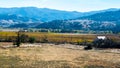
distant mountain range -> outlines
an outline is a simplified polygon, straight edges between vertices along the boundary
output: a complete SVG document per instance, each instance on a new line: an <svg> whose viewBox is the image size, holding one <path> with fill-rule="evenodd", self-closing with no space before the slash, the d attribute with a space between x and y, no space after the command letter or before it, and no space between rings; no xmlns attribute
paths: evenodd
<svg viewBox="0 0 120 68"><path fill-rule="evenodd" d="M28 18L30 18L26 21L33 19L43 22L46 22L54 20L59 20L70 19L74 19L79 17L86 16L102 12L111 11L115 11L119 10L114 8L98 11L84 12L79 12L75 11L71 12L73 11L69 12L71 11L64 11L52 9L44 8L29 7L22 7L20 8L0 8L0 16L6 15L6 18L8 15L8 19L7 20L13 20L11 18L9 19L9 16L13 15L17 17ZM4 19L3 17L2 19Z"/></svg>
<svg viewBox="0 0 120 68"><path fill-rule="evenodd" d="M59 20L70 19L79 17L84 14L80 13L82 12L78 12L72 11L74 12L65 11L50 9L46 8L42 8L30 7L23 7L19 8L0 8L0 14L3 14L1 15L5 14L9 16L10 15L14 15L24 17L37 19L38 21L47 22L45 21Z"/></svg>
<svg viewBox="0 0 120 68"><path fill-rule="evenodd" d="M75 19L65 20L55 20L47 23L43 23L37 26L37 28L41 28L52 29L59 29L74 30L86 30L101 31L109 31L116 32L120 32L120 27L119 29L120 25L120 10L116 10L118 11L109 11L98 13L88 16L80 17Z"/></svg>
<svg viewBox="0 0 120 68"><path fill-rule="evenodd" d="M45 8L28 7L22 7L20 8L0 8L0 26L2 27L19 28L30 28L30 27L34 28L38 28L55 29L60 29L77 30L104 30L102 31L106 30L110 30L114 31L115 28L115 31L120 31L118 28L119 26L120 28L120 13L119 9L114 8L103 10L97 11L85 12L69 11L64 11L51 9Z"/></svg>

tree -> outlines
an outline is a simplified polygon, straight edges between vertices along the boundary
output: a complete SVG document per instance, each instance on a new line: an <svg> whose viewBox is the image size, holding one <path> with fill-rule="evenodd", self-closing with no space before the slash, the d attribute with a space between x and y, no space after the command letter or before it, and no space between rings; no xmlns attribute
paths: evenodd
<svg viewBox="0 0 120 68"><path fill-rule="evenodd" d="M119 48L120 46L120 44L116 42L111 39L108 38L104 40L102 39L98 39L94 40L93 45L93 47L98 48Z"/></svg>
<svg viewBox="0 0 120 68"><path fill-rule="evenodd" d="M21 36L20 38L21 32L19 30L17 33L16 41L15 39L14 46L15 44L18 48L20 46L21 42Z"/></svg>

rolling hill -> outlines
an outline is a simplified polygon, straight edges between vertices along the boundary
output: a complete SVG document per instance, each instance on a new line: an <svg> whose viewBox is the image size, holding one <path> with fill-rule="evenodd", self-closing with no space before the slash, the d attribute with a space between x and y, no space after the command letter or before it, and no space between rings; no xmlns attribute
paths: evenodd
<svg viewBox="0 0 120 68"><path fill-rule="evenodd" d="M87 30L102 31L107 31L120 32L120 27L119 29L120 25L120 10L116 11L109 11L95 14L88 16L82 17L76 18L78 19L63 20L57 20L46 23L43 23L37 26L37 28L41 28L52 29L60 29L75 30Z"/></svg>
<svg viewBox="0 0 120 68"><path fill-rule="evenodd" d="M34 18L43 22L55 20L59 19L58 20L70 19L80 17L82 15L84 15L80 12L72 11L74 12L66 11L52 9L44 8L29 7L22 7L20 8L0 8L0 14L14 15L23 17Z"/></svg>
<svg viewBox="0 0 120 68"><path fill-rule="evenodd" d="M85 12L68 11L57 10L53 9L44 8L28 7L22 7L20 8L0 8L0 25L1 27L14 28L40 28L51 29L55 29L72 30L83 30L87 31L85 30L102 31L112 31L116 32L115 31L119 32L120 30L118 27L120 27L120 10L118 9L113 8L104 10L97 11Z"/></svg>

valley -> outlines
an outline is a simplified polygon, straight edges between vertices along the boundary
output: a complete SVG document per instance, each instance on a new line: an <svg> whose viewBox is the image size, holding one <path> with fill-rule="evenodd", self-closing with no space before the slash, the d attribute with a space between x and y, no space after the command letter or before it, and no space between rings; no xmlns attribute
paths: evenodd
<svg viewBox="0 0 120 68"><path fill-rule="evenodd" d="M102 10L85 12L71 11L59 10L47 8L29 7L14 7L10 8L0 8L0 68L120 68L120 38L120 9L118 8L113 8Z"/></svg>

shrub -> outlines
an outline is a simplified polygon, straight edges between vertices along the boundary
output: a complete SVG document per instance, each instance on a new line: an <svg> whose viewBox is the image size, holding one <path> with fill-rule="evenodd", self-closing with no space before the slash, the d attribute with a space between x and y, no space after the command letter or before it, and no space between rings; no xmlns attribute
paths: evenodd
<svg viewBox="0 0 120 68"><path fill-rule="evenodd" d="M92 46L90 44L86 46L85 45L84 50L91 50L92 48Z"/></svg>
<svg viewBox="0 0 120 68"><path fill-rule="evenodd" d="M24 34L22 34L20 35L21 41L22 43L26 43L28 40L28 35Z"/></svg>
<svg viewBox="0 0 120 68"><path fill-rule="evenodd" d="M120 44L110 39L106 39L104 40L100 39L96 39L95 41L94 39L93 46L93 47L98 48L120 48Z"/></svg>
<svg viewBox="0 0 120 68"><path fill-rule="evenodd" d="M34 37L30 37L29 39L29 43L35 43L35 39L36 40Z"/></svg>

